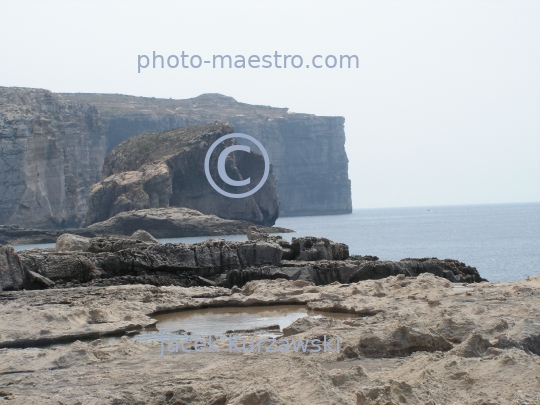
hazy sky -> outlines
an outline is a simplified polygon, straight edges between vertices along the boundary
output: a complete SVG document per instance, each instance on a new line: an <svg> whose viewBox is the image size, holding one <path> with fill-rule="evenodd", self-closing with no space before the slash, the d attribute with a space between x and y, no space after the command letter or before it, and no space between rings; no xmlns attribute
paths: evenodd
<svg viewBox="0 0 540 405"><path fill-rule="evenodd" d="M371 207L540 201L540 1L290 1L61 1L18 1L0 1L0 85L45 88L57 92L121 93L142 96L188 98L207 92L227 94L242 102L291 108L295 112L344 116L354 207ZM306 60L317 54L358 54L359 69L211 69L149 69L137 74L137 55L154 52L165 55L185 53L211 58L212 54L300 54Z"/></svg>

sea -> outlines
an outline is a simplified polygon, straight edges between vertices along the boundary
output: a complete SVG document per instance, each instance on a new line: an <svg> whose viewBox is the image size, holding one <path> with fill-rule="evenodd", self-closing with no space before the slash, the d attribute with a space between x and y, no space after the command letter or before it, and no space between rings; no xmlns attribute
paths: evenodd
<svg viewBox="0 0 540 405"><path fill-rule="evenodd" d="M309 236L324 237L336 242L347 243L351 254L377 256L382 260L399 260L405 258L423 258L428 257L456 259L470 266L476 267L481 276L492 282L521 280L533 275L540 275L540 203L521 203L517 204L502 204L365 209L354 209L351 214L339 215L295 217L285 217L277 219L276 226L292 229L294 233L279 234L289 241L294 237ZM162 243L193 243L203 241L211 237L180 238L160 239ZM222 236L223 239L240 241L247 240L245 235ZM54 245L17 245L18 250L34 247L49 247Z"/></svg>

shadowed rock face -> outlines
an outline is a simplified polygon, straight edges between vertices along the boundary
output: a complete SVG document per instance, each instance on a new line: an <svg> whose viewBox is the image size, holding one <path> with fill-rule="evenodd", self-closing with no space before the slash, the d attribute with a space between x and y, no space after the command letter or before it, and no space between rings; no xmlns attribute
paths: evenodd
<svg viewBox="0 0 540 405"><path fill-rule="evenodd" d="M83 104L68 102L58 95L42 89L12 88L0 87L0 171L2 178L0 185L0 224L16 224L24 227L47 228L78 226L84 217L89 189L98 180L105 153L105 132L96 107Z"/></svg>
<svg viewBox="0 0 540 405"><path fill-rule="evenodd" d="M223 196L213 189L208 182L204 170L204 161L207 150L218 138L233 132L233 127L227 123L214 123L181 128L161 133L139 135L129 139L118 146L106 157L103 172L103 180L93 186L88 199L88 212L82 225L86 226L106 220L122 212L152 208L185 207L197 210L205 214L213 214L226 219L244 220L263 225L273 225L279 214L279 201L276 191L276 181L271 167L269 177L262 188L252 196L236 199ZM250 153L232 152L226 160L226 169L230 177L236 180L251 178L251 184L257 184L262 177L264 169L264 160L260 154L254 151ZM233 144L234 140L230 139L223 142L215 149L210 164L210 171L215 181L222 189L236 194L247 191L249 187L234 187L226 185L217 174L217 158L224 148Z"/></svg>
<svg viewBox="0 0 540 405"><path fill-rule="evenodd" d="M277 192L280 198L280 216L318 215L351 213L352 207L350 181L348 177L348 160L345 149L344 118L291 113L287 109L241 103L230 97L218 94L204 94L198 97L183 100L161 99L109 94L61 94L65 99L81 103L89 103L96 106L106 127L108 150L112 150L123 141L135 135L169 130L174 128L207 123L215 120L230 122L236 131L254 136L262 143L268 152L278 181Z"/></svg>

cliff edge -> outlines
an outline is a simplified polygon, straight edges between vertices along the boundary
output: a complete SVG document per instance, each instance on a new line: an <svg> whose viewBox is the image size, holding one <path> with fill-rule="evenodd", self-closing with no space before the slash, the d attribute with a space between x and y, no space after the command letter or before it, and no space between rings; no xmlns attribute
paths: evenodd
<svg viewBox="0 0 540 405"><path fill-rule="evenodd" d="M6 87L0 87L0 171L2 178L0 185L0 224L39 228L71 227L78 226L86 213L87 197L91 186L99 179L105 153L105 132L97 108L84 103L70 102L47 90Z"/></svg>

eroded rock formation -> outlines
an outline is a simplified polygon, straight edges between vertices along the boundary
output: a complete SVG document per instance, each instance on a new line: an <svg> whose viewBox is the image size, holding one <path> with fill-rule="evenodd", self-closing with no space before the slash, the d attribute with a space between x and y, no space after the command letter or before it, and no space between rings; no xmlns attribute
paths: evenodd
<svg viewBox="0 0 540 405"><path fill-rule="evenodd" d="M216 239L194 244L159 244L151 240L146 242L136 238L100 237L85 240L79 237L63 236L58 240L56 248L48 250L34 249L18 252L25 270L41 275L57 286L138 284L193 286L218 285L225 287L241 287L250 281L264 279L284 279L304 281L318 285L324 285L336 282L344 284L369 279L378 279L396 275L416 277L424 273L430 273L454 282L472 283L485 281L474 268L454 260L422 259L406 259L398 262L382 261L368 257L348 258L348 246L322 238L298 238L292 243L296 246L322 246L327 255L321 259L316 259L310 254L307 262L304 255L298 255L296 260L284 260L291 253L290 244L281 238L250 230L251 240L244 242L234 242ZM264 238L254 239L256 233L263 234Z"/></svg>
<svg viewBox="0 0 540 405"><path fill-rule="evenodd" d="M225 219L245 220L264 225L273 225L279 214L279 199L276 193L276 183L271 165L269 175L262 188L253 195L239 199L223 196L211 187L205 175L204 164L206 153L212 144L218 139L233 132L233 128L229 123L217 123L186 127L161 133L139 135L125 141L110 152L106 158L103 171L104 179L92 187L88 201L88 211L82 225L87 226L107 219L122 212L152 208L166 208L170 206L192 208L207 214L213 214ZM264 170L264 158L253 150L251 153L239 152L230 153L225 166L229 176L235 180L242 180L250 178L254 188L262 177ZM225 184L217 174L217 159L222 150L233 144L234 140L230 139L219 144L210 161L210 172L218 186L224 190L235 194L248 191L248 186L234 187Z"/></svg>
<svg viewBox="0 0 540 405"><path fill-rule="evenodd" d="M314 115L289 113L287 108L277 108L239 103L232 98L216 94L206 94L189 100L171 100L114 95L92 94L57 94L41 89L0 87L0 172L9 180L0 184L0 224L42 229L79 226L86 214L87 199L91 186L99 180L106 153L127 139L135 135L169 130L174 128L204 124L215 121L227 121L234 125L235 131L247 133L259 139L269 153L277 182L277 192L281 201L280 216L350 213L352 208L347 156L345 152L344 118L340 117L319 117ZM154 186L158 188L164 166L149 167L137 176L153 177ZM141 178L136 179L127 174L119 182L141 182ZM253 164L248 161L239 164Z"/></svg>
<svg viewBox="0 0 540 405"><path fill-rule="evenodd" d="M11 290L20 290L29 285L29 278L27 270L23 266L19 257L12 246L0 246L0 291Z"/></svg>

